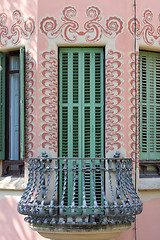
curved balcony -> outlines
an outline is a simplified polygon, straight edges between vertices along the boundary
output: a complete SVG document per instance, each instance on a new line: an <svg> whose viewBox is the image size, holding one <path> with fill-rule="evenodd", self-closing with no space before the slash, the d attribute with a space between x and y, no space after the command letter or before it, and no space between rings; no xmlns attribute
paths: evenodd
<svg viewBox="0 0 160 240"><path fill-rule="evenodd" d="M41 157L28 159L28 183L26 189L21 198L18 204L18 209L19 213L26 215L25 220L30 223L31 227L43 236L51 239L113 239L119 234L130 227L131 222L135 222L135 215L141 213L143 207L133 185L131 172L132 168L132 159L108 158L49 158L44 155ZM95 234L98 233L98 238Z"/></svg>

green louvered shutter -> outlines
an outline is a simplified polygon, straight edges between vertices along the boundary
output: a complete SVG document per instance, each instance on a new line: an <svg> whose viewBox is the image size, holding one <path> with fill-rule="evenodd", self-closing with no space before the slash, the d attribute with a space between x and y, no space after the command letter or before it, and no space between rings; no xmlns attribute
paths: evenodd
<svg viewBox="0 0 160 240"><path fill-rule="evenodd" d="M98 49L94 48L92 49L84 49L82 60L83 62L83 68L84 74L83 72L84 80L83 78L82 111L83 118L82 131L82 157L104 157L104 99L103 90L104 86L103 85L104 81L103 74L104 69L103 66L103 48ZM92 173L85 173L85 185L86 189L85 190L87 198L86 199L87 205L89 206L94 204L93 194L92 187ZM98 196L97 202L101 205L101 188L100 175L97 171L94 179L96 179L94 187L96 191L96 197ZM89 168L91 164L89 160L87 164ZM98 169L98 162L96 162L97 167Z"/></svg>
<svg viewBox="0 0 160 240"><path fill-rule="evenodd" d="M60 77L59 88L59 156L64 157L96 157L100 156L103 157L104 153L104 106L103 65L103 48L60 48L60 52L59 57L60 61L59 68L60 69L59 74Z"/></svg>
<svg viewBox="0 0 160 240"><path fill-rule="evenodd" d="M24 90L25 86L24 88L25 78L25 49L21 48L20 51L20 160L24 160L25 156L25 137L24 130L25 132L24 125L25 112L24 109Z"/></svg>
<svg viewBox="0 0 160 240"><path fill-rule="evenodd" d="M151 52L146 52L140 51L140 160L153 160L160 159L160 54Z"/></svg>
<svg viewBox="0 0 160 240"><path fill-rule="evenodd" d="M59 157L95 157L104 156L104 84L103 52L103 48L60 48L59 55L59 129ZM91 174L86 172L85 179L87 202L88 205L93 204L93 198L91 188ZM77 172L77 194L76 199L77 203L81 204L82 198L81 174ZM71 204L72 190L73 178L71 173L68 177L67 191L71 194L65 197L66 204ZM101 190L100 177L97 172L96 176L97 180L95 188L97 194L100 194L99 203L100 205L101 197ZM81 167L81 161L77 162L77 168ZM88 168L92 164L88 161ZM61 178L62 180L64 177L63 172ZM60 195L60 199L62 195L62 191Z"/></svg>
<svg viewBox="0 0 160 240"><path fill-rule="evenodd" d="M0 54L0 160L4 160L5 158L5 55L1 53Z"/></svg>

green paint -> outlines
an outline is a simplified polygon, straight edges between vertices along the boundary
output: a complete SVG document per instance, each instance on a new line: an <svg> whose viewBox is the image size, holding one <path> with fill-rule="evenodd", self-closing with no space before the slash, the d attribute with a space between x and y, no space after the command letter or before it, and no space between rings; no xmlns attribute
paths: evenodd
<svg viewBox="0 0 160 240"><path fill-rule="evenodd" d="M60 48L59 51L59 156L62 157L104 157L104 77L103 48ZM85 180L87 199L87 205L93 205L92 182L91 184L92 173L86 173ZM75 173L77 177L76 184L76 201L77 205L82 205L82 177L80 172ZM68 194L66 194L65 199L66 205L71 205L73 181L73 173L69 173L67 177L68 183L67 188ZM76 164L77 169L82 167L81 161L77 161ZM101 190L99 190L101 186L97 184L95 187L98 195ZM60 178L62 182L65 174L61 173ZM62 187L60 187L60 200L62 196ZM69 168L73 166L71 160L69 163ZM96 173L95 177L99 180L100 176ZM88 159L87 166L89 167L91 163Z"/></svg>
<svg viewBox="0 0 160 240"><path fill-rule="evenodd" d="M0 68L1 66L0 73L0 158L1 160L5 160L5 55L1 53L0 54Z"/></svg>
<svg viewBox="0 0 160 240"><path fill-rule="evenodd" d="M151 52L146 52L140 51L140 65L139 69L140 77L140 130L140 160L153 160L160 159L160 54Z"/></svg>

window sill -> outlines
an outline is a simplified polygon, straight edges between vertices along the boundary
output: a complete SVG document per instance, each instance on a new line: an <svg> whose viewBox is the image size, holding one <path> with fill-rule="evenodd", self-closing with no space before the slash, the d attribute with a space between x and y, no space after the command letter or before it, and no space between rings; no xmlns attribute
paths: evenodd
<svg viewBox="0 0 160 240"><path fill-rule="evenodd" d="M6 177L0 177L0 190L24 190L26 188L26 184L25 179L24 177L14 177L8 176Z"/></svg>
<svg viewBox="0 0 160 240"><path fill-rule="evenodd" d="M160 178L140 178L139 180L138 189L139 191L143 191L144 189L144 191L149 190L160 190Z"/></svg>

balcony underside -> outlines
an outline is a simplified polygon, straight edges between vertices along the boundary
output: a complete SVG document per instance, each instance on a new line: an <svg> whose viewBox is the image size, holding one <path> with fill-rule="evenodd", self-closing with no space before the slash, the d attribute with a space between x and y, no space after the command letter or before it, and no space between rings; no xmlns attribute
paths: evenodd
<svg viewBox="0 0 160 240"><path fill-rule="evenodd" d="M122 224L110 225L103 226L97 225L87 226L89 225L83 226L77 226L69 225L65 226L57 225L50 227L42 225L34 224L30 225L33 230L38 232L39 234L45 238L49 239L58 240L98 240L113 240L118 237L121 233L127 230L131 227L130 223L126 224Z"/></svg>

